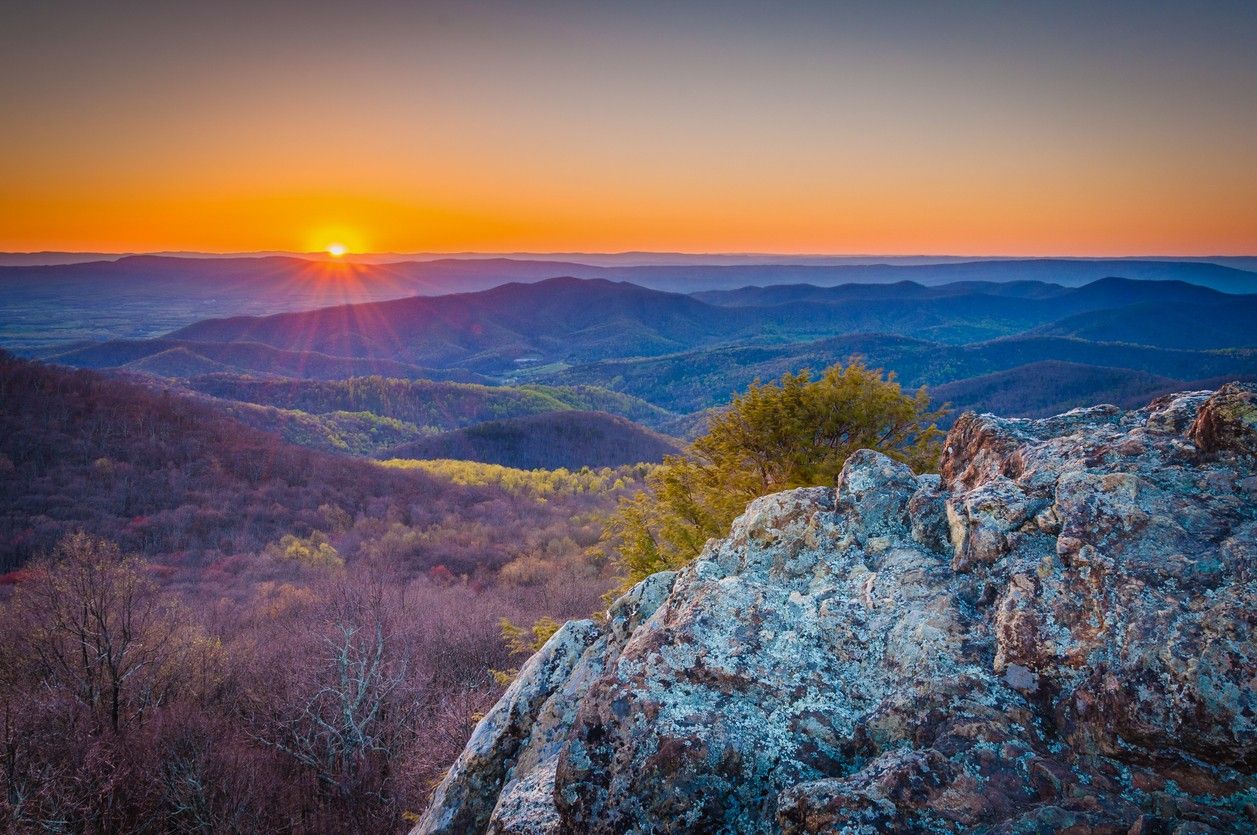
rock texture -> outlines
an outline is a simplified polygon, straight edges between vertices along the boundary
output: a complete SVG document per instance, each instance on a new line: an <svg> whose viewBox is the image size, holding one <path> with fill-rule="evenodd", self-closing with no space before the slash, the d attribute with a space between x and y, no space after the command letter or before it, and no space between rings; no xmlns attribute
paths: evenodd
<svg viewBox="0 0 1257 835"><path fill-rule="evenodd" d="M477 730L415 831L422 833L882 833L886 832L1095 833L1253 832L1257 817L1254 569L1257 562L1257 388L1230 384L1216 392L1174 394L1128 414L1104 405L1038 421L964 415L950 433L940 476L918 476L880 454L864 450L850 459L835 488L810 488L760 498L685 570L649 577L613 606L604 622L569 622L531 661Z"/></svg>

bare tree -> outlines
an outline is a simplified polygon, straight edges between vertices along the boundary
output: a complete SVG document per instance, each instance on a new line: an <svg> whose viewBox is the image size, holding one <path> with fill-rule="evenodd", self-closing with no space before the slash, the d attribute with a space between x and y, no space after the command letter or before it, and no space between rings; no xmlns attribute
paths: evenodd
<svg viewBox="0 0 1257 835"><path fill-rule="evenodd" d="M50 558L37 566L36 579L19 587L13 601L17 622L25 626L15 635L30 666L29 671L47 691L71 696L94 718L97 731L106 728L116 733L133 723L142 723L146 712L164 703L179 684L180 666L197 638L176 604L161 595L145 575L142 561L121 555L115 544L77 532L60 541Z"/></svg>
<svg viewBox="0 0 1257 835"><path fill-rule="evenodd" d="M408 662L410 653L394 626L399 605L383 584L357 578L339 583L328 606L307 626L318 632L305 669L286 669L284 673L297 679L289 682L287 699L277 703L273 693L258 704L258 738L304 768L316 780L317 817L326 818L330 809L361 826L392 823L399 813L400 794L395 778L399 761L415 734L421 691Z"/></svg>
<svg viewBox="0 0 1257 835"><path fill-rule="evenodd" d="M64 538L49 556L36 564L29 579L18 587L3 614L4 646L0 656L4 795L0 818L19 828L103 831L134 829L134 803L143 795L143 760L161 748L147 722L180 695L195 705L219 677L211 670L216 642L206 640L180 607L158 593L140 560L123 556L115 544L79 533Z"/></svg>

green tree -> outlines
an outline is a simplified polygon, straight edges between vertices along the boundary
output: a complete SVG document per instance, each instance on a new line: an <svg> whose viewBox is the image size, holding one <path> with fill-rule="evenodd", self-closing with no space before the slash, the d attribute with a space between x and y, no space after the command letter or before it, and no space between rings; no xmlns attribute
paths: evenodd
<svg viewBox="0 0 1257 835"><path fill-rule="evenodd" d="M266 551L271 554L283 559L292 560L312 569L337 569L344 566L344 560L330 542L326 534L321 531L316 530L304 539L291 534L286 534L276 543L272 543Z"/></svg>
<svg viewBox="0 0 1257 835"><path fill-rule="evenodd" d="M855 359L846 366L834 365L814 380L808 370L784 375L777 384L755 383L712 420L707 433L695 441L683 456L671 456L647 478L647 491L623 502L609 524L605 538L619 554L631 583L654 572L683 565L697 555L708 538L722 536L750 500L769 493L806 486L832 485L849 455L862 448L876 449L922 473L934 469L940 456L942 434L935 424L946 410L932 410L924 387L913 394L903 393L893 374L870 368Z"/></svg>

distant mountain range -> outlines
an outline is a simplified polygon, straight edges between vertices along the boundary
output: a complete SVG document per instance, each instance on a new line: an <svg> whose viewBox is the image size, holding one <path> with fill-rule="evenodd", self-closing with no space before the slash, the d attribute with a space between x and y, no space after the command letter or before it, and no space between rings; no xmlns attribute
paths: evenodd
<svg viewBox="0 0 1257 835"><path fill-rule="evenodd" d="M967 283L959 288L929 288L914 283L826 288L788 286L693 296L651 290L623 282L558 278L530 284L509 284L486 291L323 308L308 312L208 320L183 328L160 340L107 342L44 355L59 363L96 368L122 367L182 348L173 365L197 370L209 362L251 372L310 378L375 374L411 378L442 378L458 373L504 378L575 379L608 388L609 377L635 377L634 368L649 368L652 385L673 375L658 372L679 361L690 380L714 361L713 373L728 373L731 358L753 357L756 366L771 356L788 364L837 361L857 352L926 384L960 378L940 359L980 374L1022 363L1051 359L1133 368L1180 378L1184 362L1225 371L1233 361L1219 357L1188 358L1182 351L1256 346L1257 330L1247 327L1257 309L1257 296L1233 296L1192 284L1108 278L1075 289L1028 283L995 286L1003 293L988 293L989 285ZM1154 348L1181 349L1162 357ZM736 374L726 382L740 388Z"/></svg>
<svg viewBox="0 0 1257 835"><path fill-rule="evenodd" d="M564 277L527 284L517 282L480 292L321 308L309 312L204 320L159 339L83 343L43 353L45 359L77 367L130 369L190 377L211 369L323 380L372 374L413 379L533 378L630 387L643 374L655 388L679 376L691 382L710 373L725 378L720 392L743 386L739 368L767 378L793 366L827 364L857 353L898 372L907 383L935 384L1031 362L1057 360L1130 368L1187 380L1244 367L1257 343L1257 329L1247 327L1257 309L1257 296L1235 296L1190 283L1107 278L1074 289L1040 282L974 283L929 287L915 283L838 286L787 285L688 295L652 290L627 283Z"/></svg>
<svg viewBox="0 0 1257 835"><path fill-rule="evenodd" d="M343 303L364 303L412 296L475 292L515 282L536 282L561 276L629 282L651 289L683 293L785 284L807 284L824 287L854 283L881 284L909 281L930 287L961 282L1038 282L1070 288L1111 276L1142 280L1183 281L1231 293L1257 293L1257 260L1241 258L1207 260L1095 259L999 259L891 258L887 259L798 257L798 264L761 256L762 263L737 257L632 254L589 257L590 263L563 259L460 257L381 263L365 263L283 255L204 257L140 255L76 263L30 264L30 256L13 256L20 264L0 267L0 345L23 352L81 339L152 338L206 318L299 311Z"/></svg>
<svg viewBox="0 0 1257 835"><path fill-rule="evenodd" d="M314 351L340 356L383 359L439 367L461 367L504 374L531 364L567 359L659 354L736 337L750 337L764 320L755 310L715 307L684 295L655 291L625 283L559 277L532 284L510 284L480 292L325 308L308 312L204 321L173 332L172 338L206 343L255 342L283 350Z"/></svg>

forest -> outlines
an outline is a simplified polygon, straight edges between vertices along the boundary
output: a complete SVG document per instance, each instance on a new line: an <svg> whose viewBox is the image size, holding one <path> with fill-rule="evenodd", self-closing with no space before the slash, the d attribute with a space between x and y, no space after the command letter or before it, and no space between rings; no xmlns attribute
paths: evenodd
<svg viewBox="0 0 1257 835"><path fill-rule="evenodd" d="M304 537L317 533L333 535L346 557L389 550L419 571L443 565L458 574L495 570L521 548L577 551L597 540L596 525L579 521L614 504L614 494L568 494L544 503L493 485L459 485L426 471L385 468L370 462L295 447L266 432L249 429L198 402L89 372L66 370L0 355L0 482L5 500L0 510L0 567L11 571L73 530L85 528L162 564L177 576L183 571L202 582L205 573L231 572L238 555L257 552L289 532ZM495 522L471 536L476 519ZM404 544L387 531L405 528ZM633 484L630 467L620 484Z"/></svg>
<svg viewBox="0 0 1257 835"><path fill-rule="evenodd" d="M532 470L464 460L365 460L304 449L234 421L204 402L95 372L61 369L0 354L0 503L4 574L0 575L0 695L3 710L0 821L6 828L86 832L292 832L397 831L418 818L433 787L524 658L564 620L598 613L614 591L654 570L689 562L707 536L719 535L749 496L785 487L830 482L850 452L870 445L927 470L938 457L937 418L924 389L908 396L890 376L857 363L753 386L684 453L672 446L662 465Z"/></svg>
<svg viewBox="0 0 1257 835"><path fill-rule="evenodd" d="M520 661L502 636L503 624L587 615L615 583L615 570L598 546L605 516L644 481L650 466L532 472L463 462L369 462L307 450L235 422L202 403L90 372L56 368L0 355L0 442L0 607L4 798L0 813L6 827L108 832L389 831L423 808L429 790L503 686L493 671L508 671ZM89 636L103 647L90 663L79 663L68 648Z"/></svg>

